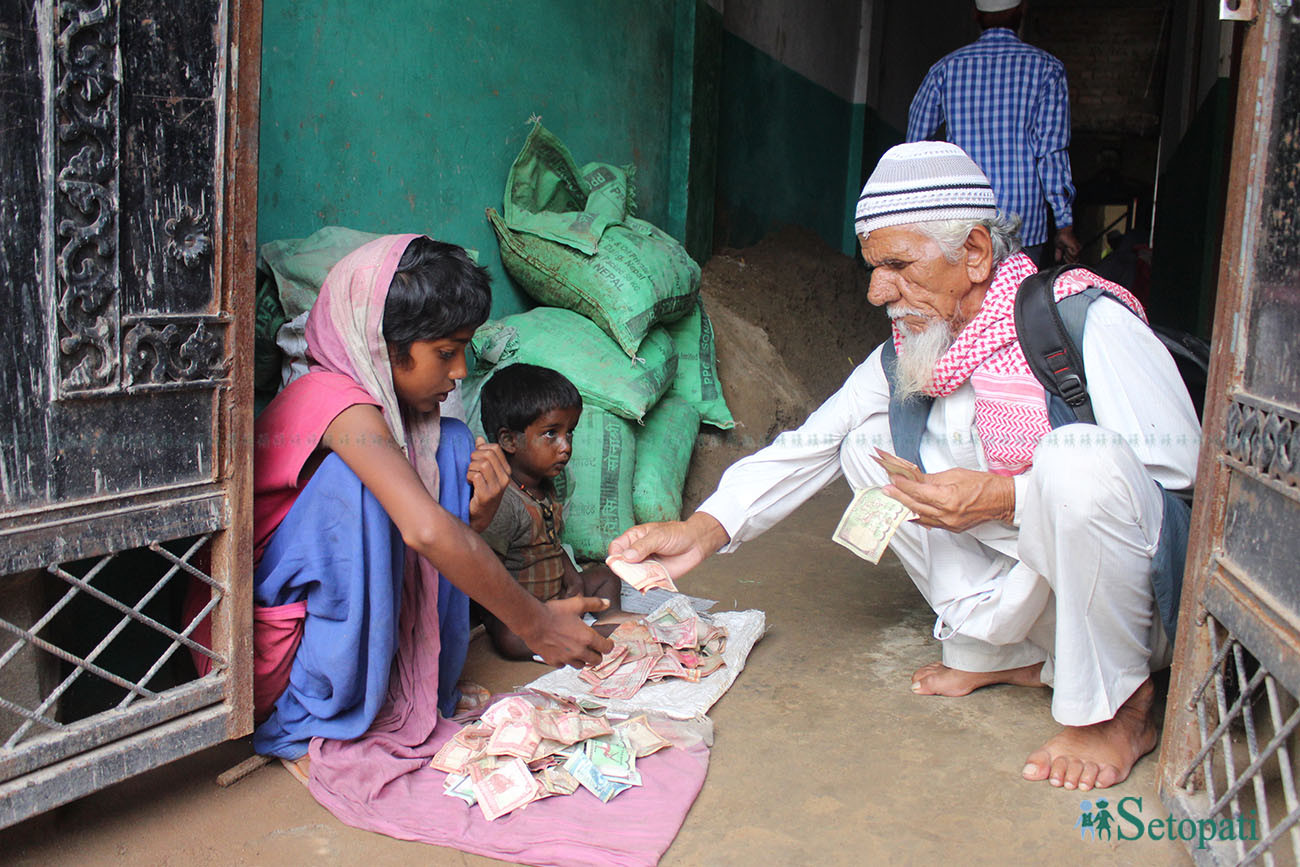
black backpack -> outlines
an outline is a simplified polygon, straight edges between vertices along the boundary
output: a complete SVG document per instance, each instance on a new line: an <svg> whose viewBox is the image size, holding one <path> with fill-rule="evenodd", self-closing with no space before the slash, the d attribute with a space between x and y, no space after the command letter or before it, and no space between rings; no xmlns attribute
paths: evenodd
<svg viewBox="0 0 1300 867"><path fill-rule="evenodd" d="M1062 273L1083 266L1065 265L1034 274L1024 280L1015 300L1014 313L1017 337L1031 369L1048 393L1048 408L1053 427L1076 420L1091 424L1095 422L1084 370L1081 346L1088 307L1099 297L1110 294L1096 285L1054 303L1053 285ZM1208 376L1209 344L1193 334L1159 326L1152 326L1152 330L1172 355L1200 419L1202 413Z"/></svg>

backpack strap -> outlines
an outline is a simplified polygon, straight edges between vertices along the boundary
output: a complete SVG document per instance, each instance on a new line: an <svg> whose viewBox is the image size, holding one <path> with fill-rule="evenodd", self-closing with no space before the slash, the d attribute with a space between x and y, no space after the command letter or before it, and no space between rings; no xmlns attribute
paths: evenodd
<svg viewBox="0 0 1300 867"><path fill-rule="evenodd" d="M906 401L900 400L896 393L897 369L898 357L892 338L887 338L882 347L882 365L889 390L889 422L894 454L911 462L924 470L919 450L921 441L927 426L929 412L935 399L925 395L918 395Z"/></svg>
<svg viewBox="0 0 1300 867"><path fill-rule="evenodd" d="M1017 336L1030 368L1049 394L1049 414L1054 428L1071 420L1064 416L1073 414L1075 420L1091 424L1096 423L1087 389L1081 346L1082 335L1088 307L1102 292L1096 286L1063 300L1062 304L1079 295L1083 298L1070 304L1063 313L1056 302L1053 287L1059 275L1080 265L1067 265L1036 273L1023 280L1015 299L1014 314ZM1052 396L1059 398L1054 412Z"/></svg>

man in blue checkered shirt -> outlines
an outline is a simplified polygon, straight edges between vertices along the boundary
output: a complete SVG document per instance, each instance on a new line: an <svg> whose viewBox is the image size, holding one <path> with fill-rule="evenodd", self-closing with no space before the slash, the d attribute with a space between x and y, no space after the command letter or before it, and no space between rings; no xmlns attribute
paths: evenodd
<svg viewBox="0 0 1300 867"><path fill-rule="evenodd" d="M963 148L991 179L999 209L1022 217L1021 238L1030 257L1040 262L1048 231L1047 206L1051 207L1056 227L1055 260L1076 261L1081 246L1074 235L1072 207L1075 193L1069 163L1070 120L1066 74L1062 63L1050 54L1020 41L1015 32L1023 13L1023 0L976 0L976 15L984 34L975 42L951 53L932 66L910 105L907 141L929 140L946 123L948 140Z"/></svg>

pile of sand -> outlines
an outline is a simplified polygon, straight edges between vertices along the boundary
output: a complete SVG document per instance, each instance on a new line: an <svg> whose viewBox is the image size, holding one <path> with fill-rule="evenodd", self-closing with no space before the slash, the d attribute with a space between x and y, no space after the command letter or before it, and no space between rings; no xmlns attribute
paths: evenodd
<svg viewBox="0 0 1300 867"><path fill-rule="evenodd" d="M738 426L725 432L702 426L684 491L684 516L711 492L723 472L733 461L768 444L778 433L798 426L815 407L841 386L853 368L862 362L888 333L888 318L866 300L867 272L860 259L845 256L805 229L785 228L744 250L726 249L716 252L703 268L701 295L715 331L719 374L725 398Z"/></svg>

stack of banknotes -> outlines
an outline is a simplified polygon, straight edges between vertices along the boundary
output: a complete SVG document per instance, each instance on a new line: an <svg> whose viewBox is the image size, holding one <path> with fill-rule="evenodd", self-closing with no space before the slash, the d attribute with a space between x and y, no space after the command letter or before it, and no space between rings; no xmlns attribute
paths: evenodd
<svg viewBox="0 0 1300 867"><path fill-rule="evenodd" d="M543 707L522 696L509 696L492 704L478 721L461 729L430 761L430 766L448 774L444 787L445 794L479 806L485 818L490 821L542 798L572 794L581 786L605 802L630 787L642 785L635 761L673 744L658 734L643 714L614 724L604 717L586 713L579 705L552 697Z"/></svg>
<svg viewBox="0 0 1300 867"><path fill-rule="evenodd" d="M721 668L727 637L727 629L712 622L708 615L697 613L685 596L673 596L641 620L622 623L609 636L614 643L613 649L604 655L600 663L582 670L578 677L591 686L590 695L599 698L626 700L635 695L645 683L674 677L696 682Z"/></svg>
<svg viewBox="0 0 1300 867"><path fill-rule="evenodd" d="M654 588L661 588L676 593L677 588L666 566L658 559L650 558L638 563L633 563L617 557L606 558L606 565L624 581L636 590L643 594L648 590Z"/></svg>

